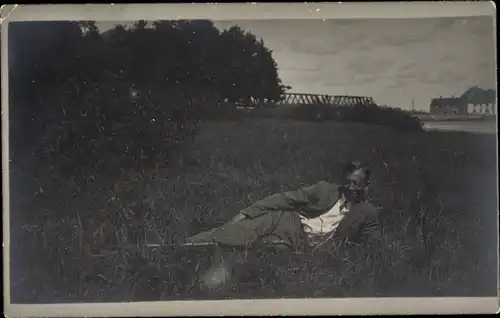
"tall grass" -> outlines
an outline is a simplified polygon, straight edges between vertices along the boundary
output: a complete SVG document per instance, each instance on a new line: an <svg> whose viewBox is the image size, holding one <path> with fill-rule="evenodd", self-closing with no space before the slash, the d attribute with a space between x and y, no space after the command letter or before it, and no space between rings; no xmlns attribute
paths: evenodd
<svg viewBox="0 0 500 318"><path fill-rule="evenodd" d="M44 166L35 166L34 160L27 156L11 163L11 296L13 302L75 302L185 299L189 297L344 297L367 296L478 296L496 293L496 221L496 170L494 138L462 133L395 132L387 128L361 124L328 122L318 123L269 119L247 121L203 121L193 145L174 160L161 158L148 168L123 170L119 177L103 175L90 176L84 183L60 176ZM212 296L198 294L196 273L206 267L211 257L211 250L169 248L162 250L146 249L145 242L173 244L187 236L222 224L240 209L269 194L324 180L334 181L339 172L338 163L362 159L374 170L374 180L370 195L374 204L380 208L383 231L382 249L376 253L353 247L341 250L334 248L305 255L275 256L268 252L252 253L239 270L243 283L224 293Z"/></svg>

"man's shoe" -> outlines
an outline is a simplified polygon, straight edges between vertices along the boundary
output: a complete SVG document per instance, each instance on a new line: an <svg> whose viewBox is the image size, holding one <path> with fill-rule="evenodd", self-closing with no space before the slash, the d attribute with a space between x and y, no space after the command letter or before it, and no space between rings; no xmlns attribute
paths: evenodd
<svg viewBox="0 0 500 318"><path fill-rule="evenodd" d="M201 285L202 289L209 291L219 291L225 289L232 284L232 267L228 262L224 261L220 263L212 265L210 269L203 276L201 280Z"/></svg>

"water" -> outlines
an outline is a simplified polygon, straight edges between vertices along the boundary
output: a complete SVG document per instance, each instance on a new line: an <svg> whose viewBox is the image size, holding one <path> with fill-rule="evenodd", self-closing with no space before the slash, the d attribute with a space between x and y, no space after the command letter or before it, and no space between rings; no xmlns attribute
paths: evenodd
<svg viewBox="0 0 500 318"><path fill-rule="evenodd" d="M497 134L496 126L496 122L492 120L488 120L482 121L478 120L476 121L470 120L472 121L424 121L424 129L430 131L430 130L453 131L460 131L478 133L493 134Z"/></svg>

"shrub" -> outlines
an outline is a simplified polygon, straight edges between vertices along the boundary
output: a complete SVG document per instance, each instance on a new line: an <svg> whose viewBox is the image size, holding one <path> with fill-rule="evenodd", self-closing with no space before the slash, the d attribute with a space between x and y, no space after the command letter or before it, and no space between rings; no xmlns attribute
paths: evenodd
<svg viewBox="0 0 500 318"><path fill-rule="evenodd" d="M65 174L78 175L79 170L85 174L113 173L123 169L140 167L159 157L166 157L175 148L183 144L195 133L198 120L195 107L199 106L186 99L160 96L158 92L136 99L130 98L126 83L110 80L105 84L94 85L90 84L80 88L80 92L64 94L56 98L55 102L67 106L59 113L54 113L46 117L46 129L39 137L41 148L50 164ZM112 91L111 87L121 87Z"/></svg>
<svg viewBox="0 0 500 318"><path fill-rule="evenodd" d="M374 105L356 105L353 107L342 107L340 113L340 121L352 121L378 125L381 126L387 126L406 131L422 131L422 124L419 119L399 109L387 107L381 107Z"/></svg>
<svg viewBox="0 0 500 318"><path fill-rule="evenodd" d="M345 122L358 122L382 126L386 126L407 131L422 131L422 124L418 118L414 117L400 109L380 107L375 105L364 105L346 106L334 105L314 104L312 105L303 105L295 106L290 109L289 117L297 120L318 121L327 121L331 120Z"/></svg>

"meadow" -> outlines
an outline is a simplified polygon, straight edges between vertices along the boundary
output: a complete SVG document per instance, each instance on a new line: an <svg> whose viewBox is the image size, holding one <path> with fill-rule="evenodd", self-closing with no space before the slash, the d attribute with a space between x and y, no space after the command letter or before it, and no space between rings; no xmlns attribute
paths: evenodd
<svg viewBox="0 0 500 318"><path fill-rule="evenodd" d="M495 136L458 132L405 132L383 127L359 123L298 121L272 118L245 120L203 121L193 144L185 146L175 159L156 160L155 166L136 170L124 169L120 175L94 175L79 183L36 163L29 152L11 161L10 216L11 244L11 299L12 303L91 302L217 298L280 297L478 296L495 295L497 290L497 173ZM270 253L256 253L239 269L242 282L231 290L215 295L199 294L196 289L196 271L209 263L210 250L170 248L156 251L145 249L145 243L160 242L171 245L194 233L220 225L246 206L267 195L324 180L336 181L341 164L353 160L365 161L374 171L370 198L380 211L383 235L382 249L368 261L363 250L330 250L269 260Z"/></svg>

